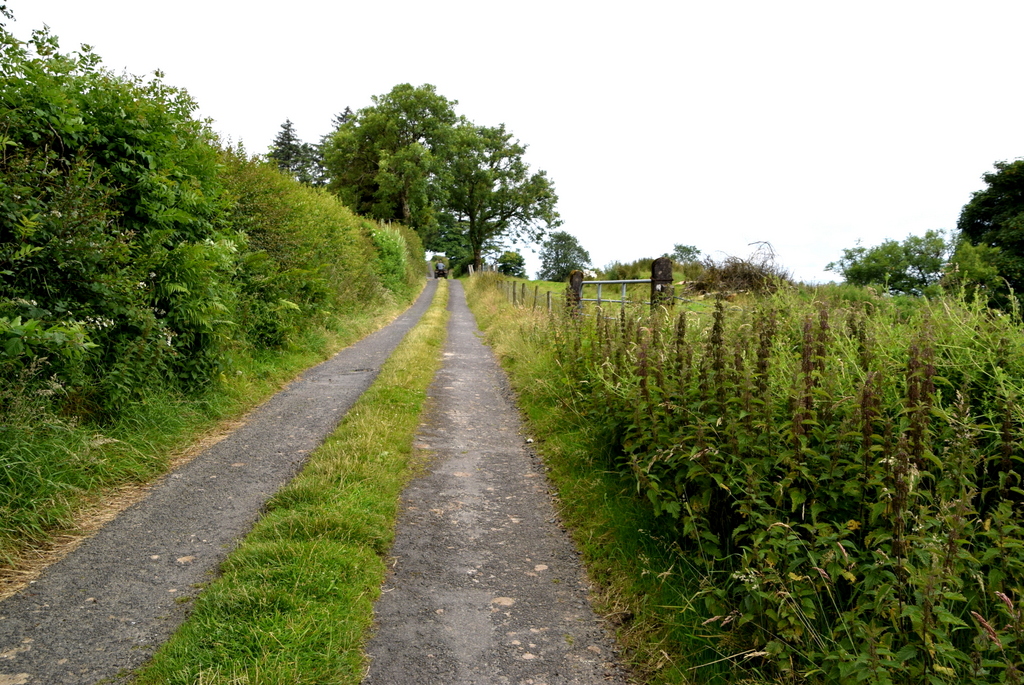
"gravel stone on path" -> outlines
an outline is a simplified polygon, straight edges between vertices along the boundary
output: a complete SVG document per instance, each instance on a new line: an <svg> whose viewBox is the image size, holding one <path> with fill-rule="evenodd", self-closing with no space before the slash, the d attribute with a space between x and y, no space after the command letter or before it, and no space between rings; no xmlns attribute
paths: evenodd
<svg viewBox="0 0 1024 685"><path fill-rule="evenodd" d="M625 674L617 662L616 649L588 602L588 585L572 541L559 525L541 462L526 447L523 429L506 379L489 348L483 344L459 282L452 282L449 304L451 316L443 366L431 386L428 414L416 438L417 447L437 453L427 474L411 483L403 495L403 509L389 563L392 569L376 607L377 631L367 648L372 661L363 685L458 685L481 684L552 685L575 683L626 683Z"/></svg>
<svg viewBox="0 0 1024 685"><path fill-rule="evenodd" d="M390 324L308 371L252 413L241 428L159 482L144 500L132 506L21 592L0 603L0 685L90 685L139 668L184 620L197 587L211 580L232 548L251 528L266 500L296 474L310 452L321 444L360 395L371 384L385 360L423 314L436 291L436 281L431 280L413 306Z"/></svg>

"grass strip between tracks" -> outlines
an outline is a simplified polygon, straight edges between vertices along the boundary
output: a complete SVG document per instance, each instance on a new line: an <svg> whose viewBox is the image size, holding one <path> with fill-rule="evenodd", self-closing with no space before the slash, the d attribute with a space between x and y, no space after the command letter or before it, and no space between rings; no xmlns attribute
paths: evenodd
<svg viewBox="0 0 1024 685"><path fill-rule="evenodd" d="M430 308L385 364L376 381L356 403L331 437L311 455L303 471L268 502L267 512L223 566L223 574L198 596L190 618L142 671L137 682L142 684L235 685L263 683L359 683L364 672L363 642L372 623L372 607L385 575L385 556L392 542L400 493L415 471L412 443L430 383L440 365L447 320L447 281L442 281Z"/></svg>

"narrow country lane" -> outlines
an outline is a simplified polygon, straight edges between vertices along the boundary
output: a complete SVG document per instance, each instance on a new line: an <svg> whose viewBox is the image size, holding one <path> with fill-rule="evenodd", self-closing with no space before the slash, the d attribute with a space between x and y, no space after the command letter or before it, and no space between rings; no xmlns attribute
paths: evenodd
<svg viewBox="0 0 1024 685"><path fill-rule="evenodd" d="M375 378L382 364L424 313L436 291L436 281L431 280L414 305L392 323L313 368L247 417L245 425L158 483L144 500L132 506L21 592L0 603L0 685L93 685L138 668L186 617L189 601L210 578L237 542L251 528L266 500L291 478Z"/></svg>
<svg viewBox="0 0 1024 685"><path fill-rule="evenodd" d="M372 663L363 685L538 685L624 683L626 678L617 663L616 650L589 606L587 583L570 537L558 524L542 465L527 448L519 416L503 373L489 348L481 343L474 318L467 307L461 283L452 282L449 304L451 314L444 364L430 389L430 408L416 440L419 447L437 454L426 475L413 482L403 495L403 510L389 564L392 570L376 609L378 629L368 648Z"/></svg>

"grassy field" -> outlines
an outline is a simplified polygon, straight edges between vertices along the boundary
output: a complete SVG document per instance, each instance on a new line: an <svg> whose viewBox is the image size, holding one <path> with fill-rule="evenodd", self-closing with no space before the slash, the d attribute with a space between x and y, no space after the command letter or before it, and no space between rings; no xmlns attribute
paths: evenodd
<svg viewBox="0 0 1024 685"><path fill-rule="evenodd" d="M372 621L372 607L385 574L384 557L392 541L399 494L418 466L411 444L426 397L426 389L440 364L440 352L446 336L447 282L442 280L430 309L388 360L374 384L351 409L333 436L311 455L303 471L268 503L266 514L223 566L223 574L202 592L189 619L138 678L141 684L162 684L359 683L364 673L363 643Z"/></svg>

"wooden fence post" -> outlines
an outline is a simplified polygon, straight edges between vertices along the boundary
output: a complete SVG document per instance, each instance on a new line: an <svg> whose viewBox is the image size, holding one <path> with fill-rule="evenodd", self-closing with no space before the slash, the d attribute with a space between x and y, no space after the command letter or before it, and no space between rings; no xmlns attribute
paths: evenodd
<svg viewBox="0 0 1024 685"><path fill-rule="evenodd" d="M652 264L651 285L651 297L650 297L652 312L661 305L673 306L675 301L673 282L672 265L671 259L666 257L656 258Z"/></svg>
<svg viewBox="0 0 1024 685"><path fill-rule="evenodd" d="M539 285L535 285L533 300L533 304L532 309L535 311L537 307L538 296L539 292Z"/></svg>

